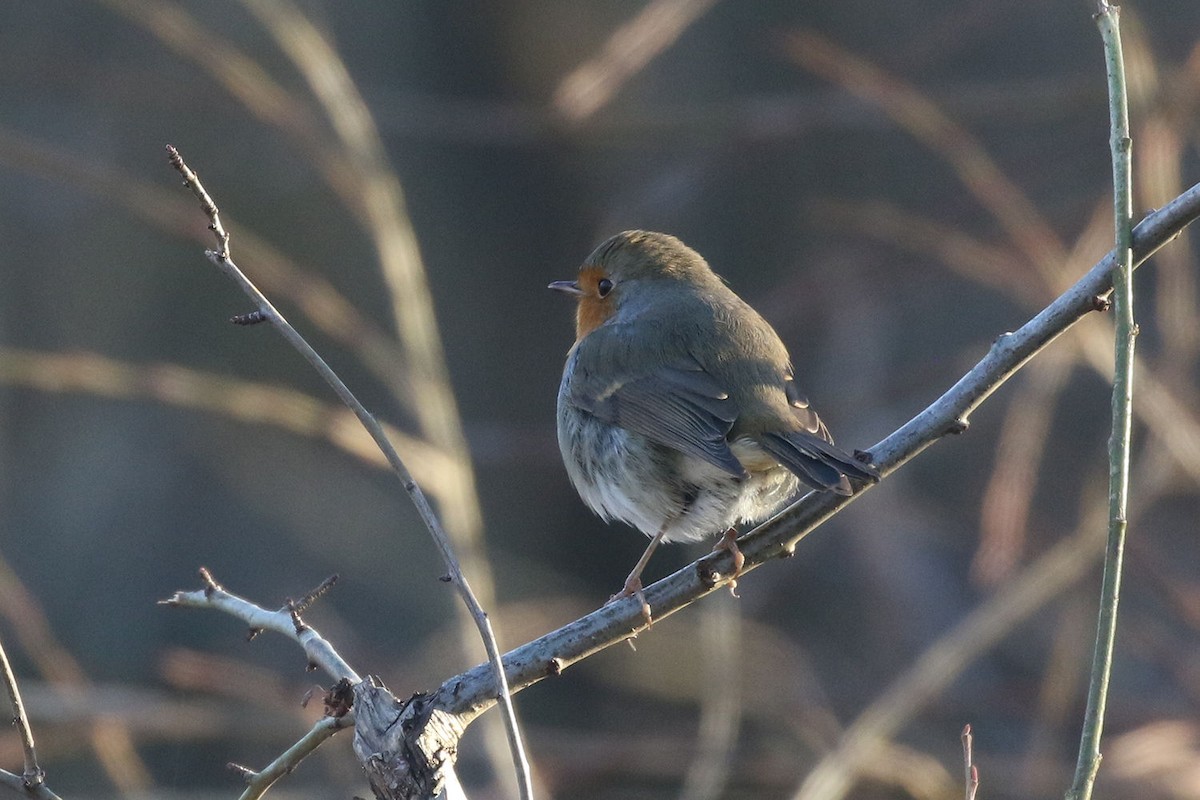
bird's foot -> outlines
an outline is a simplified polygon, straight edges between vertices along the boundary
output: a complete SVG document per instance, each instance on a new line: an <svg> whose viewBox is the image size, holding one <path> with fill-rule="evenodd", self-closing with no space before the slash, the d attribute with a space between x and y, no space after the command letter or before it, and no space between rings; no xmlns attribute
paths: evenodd
<svg viewBox="0 0 1200 800"><path fill-rule="evenodd" d="M636 599L640 605L641 612L648 626L653 624L651 608L645 598L641 578L636 575L631 575L626 581L622 590L609 598L608 604L630 597Z"/></svg>
<svg viewBox="0 0 1200 800"><path fill-rule="evenodd" d="M737 579L741 572L745 562L745 557L736 543L737 535L736 529L728 528L713 548L713 552L726 551L730 553L733 565L733 571L728 581L728 585L731 595L736 597Z"/></svg>

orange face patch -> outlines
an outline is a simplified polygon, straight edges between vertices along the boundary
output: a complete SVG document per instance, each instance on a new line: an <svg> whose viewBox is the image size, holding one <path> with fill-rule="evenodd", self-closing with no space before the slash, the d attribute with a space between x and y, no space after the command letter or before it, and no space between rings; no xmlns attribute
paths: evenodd
<svg viewBox="0 0 1200 800"><path fill-rule="evenodd" d="M600 280L608 278L607 273L599 266L586 266L580 271L577 283L582 293L579 297L576 314L577 341L581 339L601 325L616 312L612 293L602 297L599 287Z"/></svg>

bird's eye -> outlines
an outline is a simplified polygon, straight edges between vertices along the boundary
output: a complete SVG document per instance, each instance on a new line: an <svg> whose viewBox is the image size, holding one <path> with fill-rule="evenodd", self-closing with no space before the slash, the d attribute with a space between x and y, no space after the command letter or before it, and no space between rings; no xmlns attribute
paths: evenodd
<svg viewBox="0 0 1200 800"><path fill-rule="evenodd" d="M597 283L597 289L599 297L604 298L611 292L614 287L614 283L608 278L602 278Z"/></svg>

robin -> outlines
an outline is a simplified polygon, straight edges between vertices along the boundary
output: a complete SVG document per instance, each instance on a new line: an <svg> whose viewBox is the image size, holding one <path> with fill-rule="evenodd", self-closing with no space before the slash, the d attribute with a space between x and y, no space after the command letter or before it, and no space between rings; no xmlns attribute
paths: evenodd
<svg viewBox="0 0 1200 800"><path fill-rule="evenodd" d="M613 601L630 595L639 601L648 622L652 617L642 592L641 573L660 542L693 541L724 531L716 548L732 552L735 579L743 562L733 525L762 520L784 504L802 485L843 495L853 493L852 482L874 482L880 477L875 468L834 446L830 433L795 384L788 352L773 328L718 277L699 254L671 235L628 230L605 241L583 262L576 280L553 281L548 288L576 297L576 340L568 353L557 401L557 436L568 475L584 502L605 520L620 519L652 537L649 545Z"/></svg>

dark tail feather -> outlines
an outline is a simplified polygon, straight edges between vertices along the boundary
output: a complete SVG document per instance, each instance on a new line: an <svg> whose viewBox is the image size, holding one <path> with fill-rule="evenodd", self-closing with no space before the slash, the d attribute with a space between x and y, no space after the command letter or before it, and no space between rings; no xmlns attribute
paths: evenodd
<svg viewBox="0 0 1200 800"><path fill-rule="evenodd" d="M879 474L875 469L813 434L803 431L784 433L764 433L758 441L766 451L805 483L818 490L831 491L844 496L852 493L847 478L864 483L873 483L879 479Z"/></svg>

